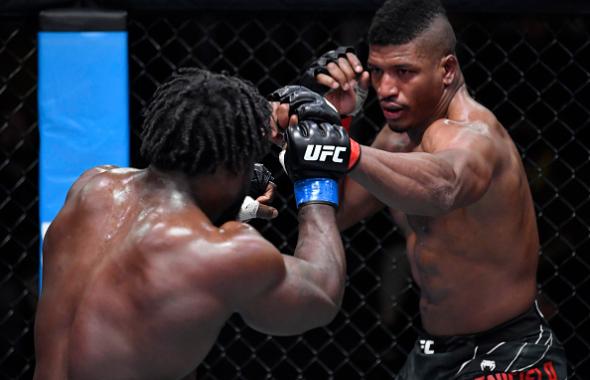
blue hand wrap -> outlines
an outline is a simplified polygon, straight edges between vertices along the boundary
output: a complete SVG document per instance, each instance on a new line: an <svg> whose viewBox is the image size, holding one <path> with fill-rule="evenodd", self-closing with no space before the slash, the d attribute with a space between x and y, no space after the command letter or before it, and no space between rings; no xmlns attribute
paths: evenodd
<svg viewBox="0 0 590 380"><path fill-rule="evenodd" d="M294 191L296 203L298 208L302 205L308 203L326 203L338 208L338 196L339 190L338 183L336 180L328 178L308 178L306 179L298 180L294 182Z"/></svg>

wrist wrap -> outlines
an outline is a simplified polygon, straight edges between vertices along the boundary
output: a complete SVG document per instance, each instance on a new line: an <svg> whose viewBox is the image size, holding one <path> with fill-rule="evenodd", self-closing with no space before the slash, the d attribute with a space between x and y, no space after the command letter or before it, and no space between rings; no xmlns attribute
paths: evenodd
<svg viewBox="0 0 590 380"><path fill-rule="evenodd" d="M337 180L329 178L307 178L294 181L294 191L296 203L298 208L306 204L313 203L320 203L332 205L334 207L338 208L338 195L339 189Z"/></svg>

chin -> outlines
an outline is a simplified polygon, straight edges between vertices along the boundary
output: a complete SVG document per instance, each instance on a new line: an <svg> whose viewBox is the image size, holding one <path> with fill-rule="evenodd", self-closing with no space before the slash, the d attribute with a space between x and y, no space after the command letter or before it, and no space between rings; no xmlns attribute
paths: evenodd
<svg viewBox="0 0 590 380"><path fill-rule="evenodd" d="M393 131L397 133L404 133L408 131L409 127L393 121L387 121L387 126Z"/></svg>

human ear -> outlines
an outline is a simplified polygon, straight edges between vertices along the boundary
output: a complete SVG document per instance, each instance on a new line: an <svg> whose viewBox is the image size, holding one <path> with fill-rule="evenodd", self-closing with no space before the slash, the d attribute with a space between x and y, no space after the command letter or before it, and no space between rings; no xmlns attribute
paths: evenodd
<svg viewBox="0 0 590 380"><path fill-rule="evenodd" d="M457 72L458 66L458 61L455 55L450 54L442 58L441 62L441 66L443 73L443 85L448 86L452 84L455 78Z"/></svg>

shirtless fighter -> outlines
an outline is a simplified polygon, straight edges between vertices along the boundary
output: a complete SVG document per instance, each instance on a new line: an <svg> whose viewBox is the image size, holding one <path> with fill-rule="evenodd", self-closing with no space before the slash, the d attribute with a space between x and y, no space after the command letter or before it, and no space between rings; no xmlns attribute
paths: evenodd
<svg viewBox="0 0 590 380"><path fill-rule="evenodd" d="M185 69L159 88L146 112L141 151L151 165L145 170L104 166L88 170L72 186L62 209L47 231L44 242L43 290L38 307L35 329L36 361L35 380L178 379L191 374L210 349L226 320L236 312L251 326L264 333L281 335L296 334L329 323L339 310L345 281L345 256L335 217L337 200L332 191L308 192L308 187L334 182L348 170L348 138L341 126L309 121L292 127L289 131L322 129L331 133L318 134L312 141L316 146L328 143L339 147L341 162L307 164L298 158L302 142L293 136L286 156L289 172L303 196L298 198L299 236L294 256L282 255L251 226L234 221L248 188L254 161L266 151L270 135L277 132L271 121L271 106L251 85L236 78L194 69Z"/></svg>
<svg viewBox="0 0 590 380"><path fill-rule="evenodd" d="M315 82L330 90L325 95L342 116L354 114L361 108L363 98L372 83L387 123L370 146L361 146L360 163L347 177L342 202L337 217L340 228L344 229L387 206L407 237L407 248L412 274L421 291L420 308L423 331L399 375L398 379L566 379L566 361L563 349L536 306L536 275L539 245L534 206L519 154L509 135L493 114L469 95L455 52L455 36L441 3L431 0L389 0L376 12L368 34L369 53L366 71L354 53L342 48L326 53L306 71ZM286 122L283 110L281 125Z"/></svg>

